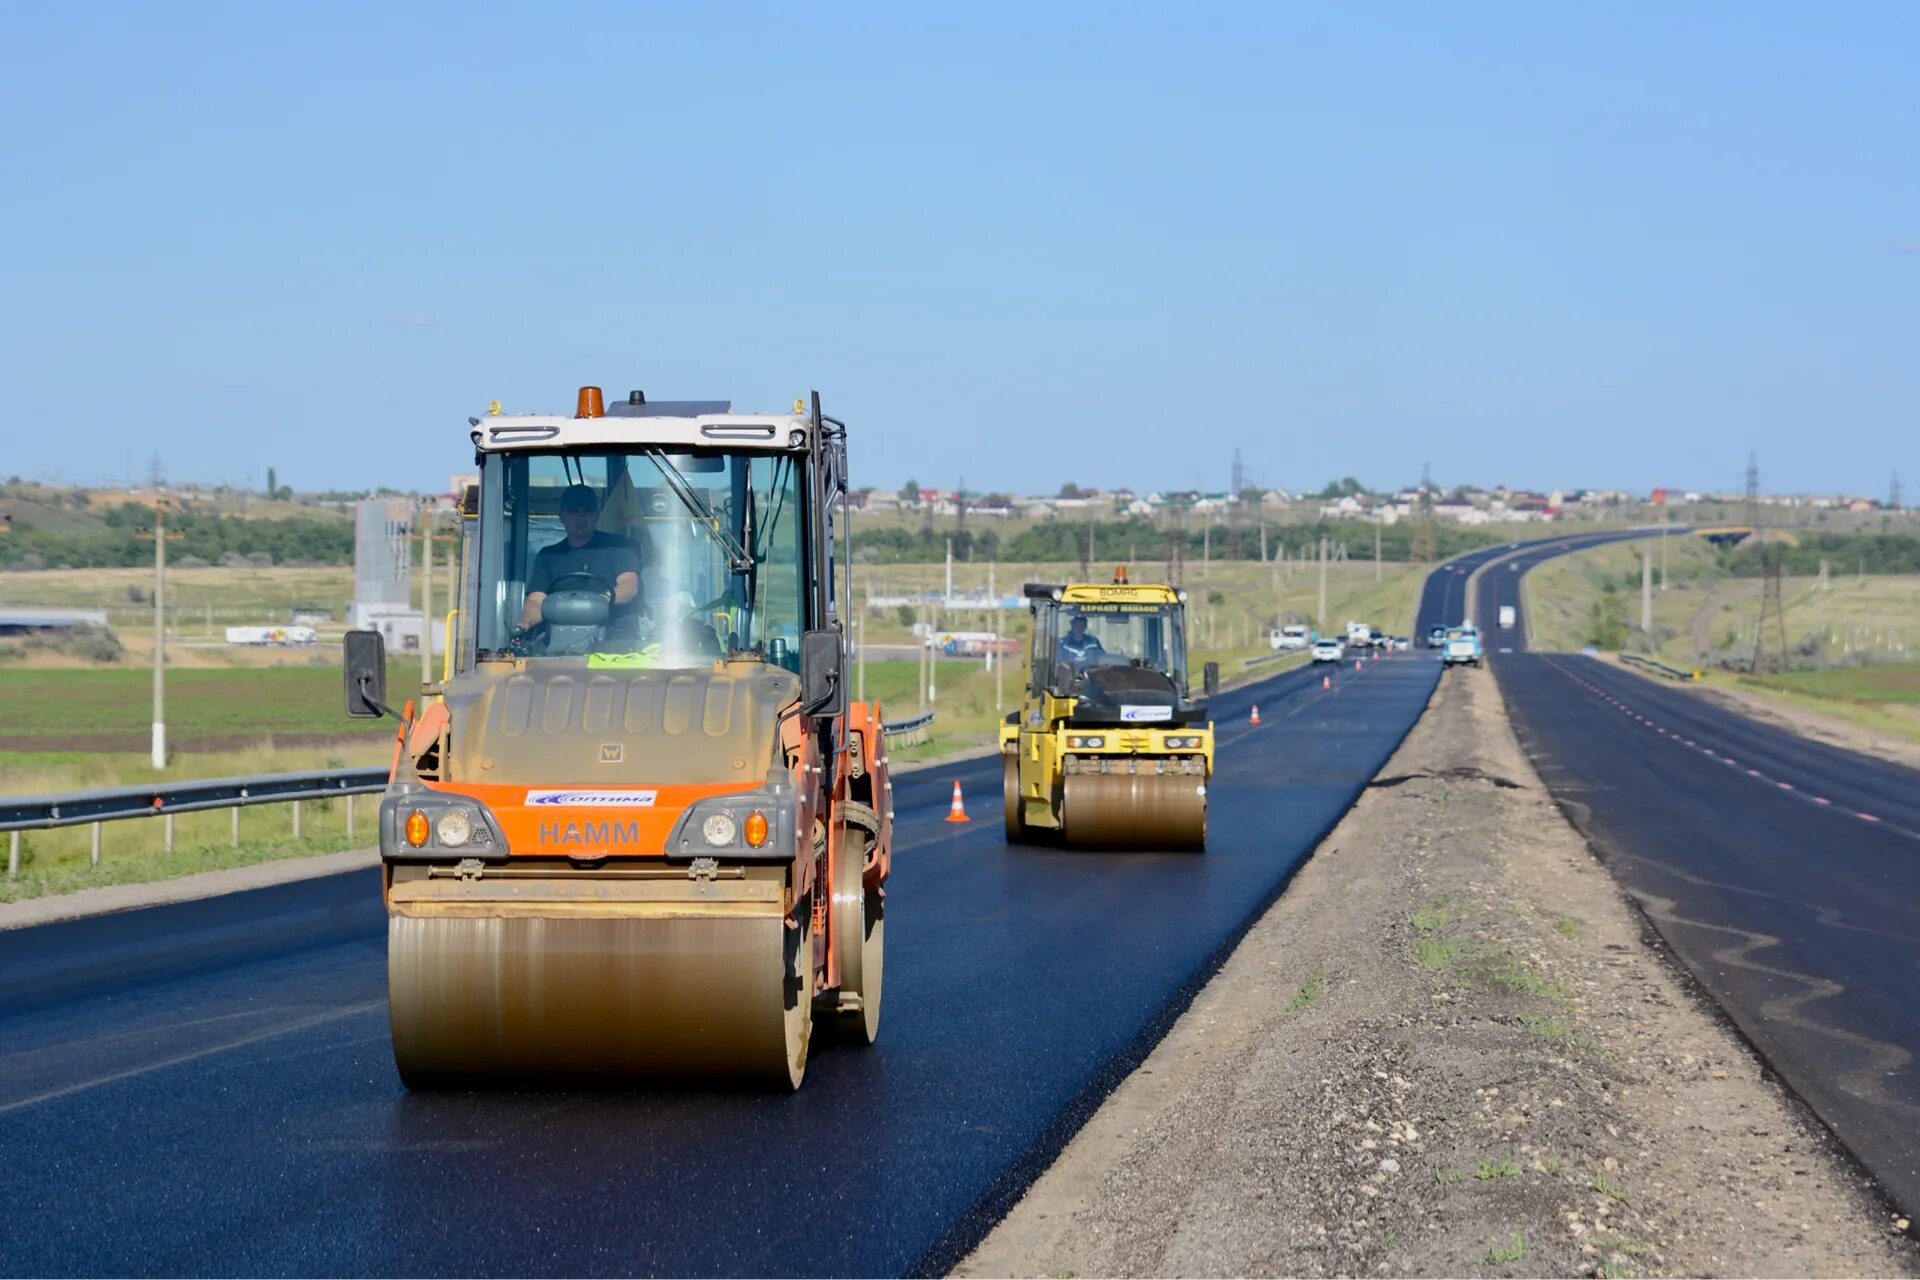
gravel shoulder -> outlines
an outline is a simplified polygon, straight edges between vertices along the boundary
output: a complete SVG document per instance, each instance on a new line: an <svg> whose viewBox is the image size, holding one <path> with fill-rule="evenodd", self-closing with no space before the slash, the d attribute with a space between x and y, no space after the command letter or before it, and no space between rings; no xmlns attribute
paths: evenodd
<svg viewBox="0 0 1920 1280"><path fill-rule="evenodd" d="M1449 672L1426 715L1368 791L1139 1070L1127 1079L956 1275L1920 1275L1920 1256L1858 1169L1684 980L1540 784L1516 743L1489 672Z"/></svg>

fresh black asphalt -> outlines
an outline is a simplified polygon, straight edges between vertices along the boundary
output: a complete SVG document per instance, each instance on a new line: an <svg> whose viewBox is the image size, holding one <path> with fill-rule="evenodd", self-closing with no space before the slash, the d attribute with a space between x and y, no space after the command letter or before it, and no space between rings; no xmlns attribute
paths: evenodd
<svg viewBox="0 0 1920 1280"><path fill-rule="evenodd" d="M1517 731L1552 793L1644 910L1664 941L1772 1065L1910 1215L1920 1203L1920 1018L1920 772L1801 737L1715 706L1682 687L1656 684L1589 656L1527 653L1523 629L1500 635L1493 665ZM1519 608L1523 570L1562 549L1551 547L1488 571L1479 607L1493 617L1502 603Z"/></svg>
<svg viewBox="0 0 1920 1280"><path fill-rule="evenodd" d="M1206 854L1096 854L1006 846L999 829L999 760L973 760L900 777L883 1034L871 1049L817 1043L798 1093L407 1094L393 1072L385 1018L384 921L373 872L0 934L0 1264L6 1274L883 1274L942 1270L974 1243L1153 1044L1411 729L1438 679L1432 655L1417 650L1341 671L1328 691L1321 670L1295 670L1214 699L1221 736ZM1463 599L1464 576L1441 570L1423 598L1420 631ZM963 782L972 823L944 823L953 780Z"/></svg>

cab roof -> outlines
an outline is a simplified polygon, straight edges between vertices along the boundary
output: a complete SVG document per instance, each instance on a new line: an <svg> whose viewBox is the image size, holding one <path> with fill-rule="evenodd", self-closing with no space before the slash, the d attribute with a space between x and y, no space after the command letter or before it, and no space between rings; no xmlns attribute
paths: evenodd
<svg viewBox="0 0 1920 1280"><path fill-rule="evenodd" d="M472 443L482 452L537 451L653 446L681 449L702 447L741 450L792 451L806 448L814 425L809 414L734 414L728 401L687 401L632 405L617 403L608 406L604 416L583 417L548 414L509 415L496 412L470 419Z"/></svg>

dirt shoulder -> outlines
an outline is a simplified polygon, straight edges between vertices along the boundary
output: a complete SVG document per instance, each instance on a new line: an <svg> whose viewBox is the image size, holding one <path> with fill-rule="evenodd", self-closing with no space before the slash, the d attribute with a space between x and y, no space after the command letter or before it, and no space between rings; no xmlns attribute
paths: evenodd
<svg viewBox="0 0 1920 1280"><path fill-rule="evenodd" d="M1518 748L1490 673L1458 670L1378 779L1139 1070L1125 1082L957 1273L964 1275L1919 1275L1920 1257L1829 1136L1673 973L1634 911L1553 804Z"/></svg>
<svg viewBox="0 0 1920 1280"><path fill-rule="evenodd" d="M1723 683L1706 683L1680 686L1723 708L1815 740L1914 768L1920 768L1920 744L1802 706L1789 700ZM1623 670L1650 681L1670 683L1624 662L1614 654L1609 659Z"/></svg>

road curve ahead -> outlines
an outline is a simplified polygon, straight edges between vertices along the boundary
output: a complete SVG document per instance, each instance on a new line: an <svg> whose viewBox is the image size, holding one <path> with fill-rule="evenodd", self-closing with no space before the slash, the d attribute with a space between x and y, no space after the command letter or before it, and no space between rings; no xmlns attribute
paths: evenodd
<svg viewBox="0 0 1920 1280"><path fill-rule="evenodd" d="M1492 663L1520 738L1555 796L1703 987L1906 1211L1920 1207L1920 936L1920 772L1796 736L1710 704L1681 687L1656 684L1592 657L1530 653L1518 632ZM1519 573L1496 567L1483 580L1481 608L1518 607L1524 569L1557 551L1550 549L1518 557Z"/></svg>
<svg viewBox="0 0 1920 1280"><path fill-rule="evenodd" d="M1294 670L1214 700L1221 737L1207 853L1094 854L1007 847L1000 832L997 757L927 770L898 779L898 845L890 891L886 1019L880 1043L866 1050L817 1043L805 1086L796 1094L677 1092L409 1096L393 1073L385 1015L384 920L371 873L0 934L0 1271L12 1274L886 1274L940 1269L972 1245L1153 1042L1410 730L1436 683L1437 664L1415 652L1340 670L1328 691L1321 670ZM963 781L972 823L943 823L954 779Z"/></svg>

